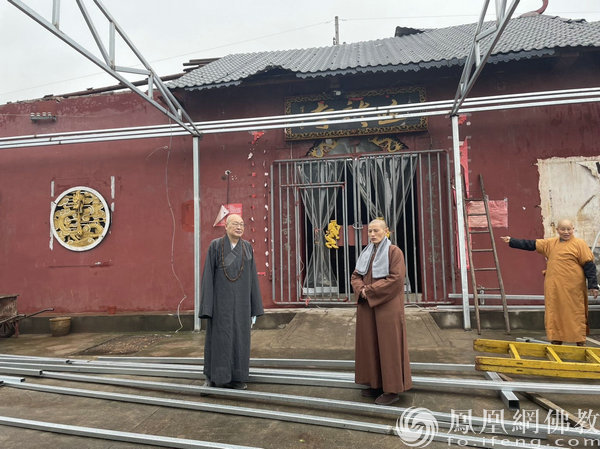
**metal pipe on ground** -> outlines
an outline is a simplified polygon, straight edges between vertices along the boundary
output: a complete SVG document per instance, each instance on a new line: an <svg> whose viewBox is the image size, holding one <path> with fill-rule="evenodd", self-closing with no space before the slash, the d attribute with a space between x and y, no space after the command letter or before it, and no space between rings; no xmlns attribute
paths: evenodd
<svg viewBox="0 0 600 449"><path fill-rule="evenodd" d="M144 396L59 387L46 385L15 383L11 385L15 388L44 392L73 395L77 396L163 406L195 410L279 420L283 421L294 422L384 434L395 434L398 428L388 425L303 414L215 404L211 404ZM504 440L505 446L479 446L482 442L494 440L489 438L473 437L468 435L434 432L433 439L439 441L450 442L460 440L478 447L517 447L526 448L541 447L537 445L523 445L523 443ZM540 432L534 432L518 433L517 435L532 438L544 438L548 435ZM485 428L485 418L476 418L481 421ZM600 433L594 432L592 436L600 436Z"/></svg>
<svg viewBox="0 0 600 449"><path fill-rule="evenodd" d="M141 381L137 382L127 381L123 384L119 379L96 378L99 383L115 385L121 385L140 388L160 389L171 391L209 395L216 397L256 400L305 407L311 407L320 409L350 413L365 413L385 417L400 418L408 409L401 407L384 407L374 404L359 402L318 398L312 397L265 392L245 391L197 386L182 386L178 384L165 384ZM513 432L506 432L501 429L498 433L516 436L539 437L547 434L548 430L544 425L538 428L539 432L532 432L527 429L522 429L522 423L506 420L505 425L517 430ZM455 424L456 417L449 413L430 411L442 428L452 428ZM470 422L475 430L482 429L490 422L487 418L471 416ZM97 383L92 379L73 379L71 374L69 379L58 377L64 380L75 380Z"/></svg>
<svg viewBox="0 0 600 449"><path fill-rule="evenodd" d="M69 425L3 416L0 416L0 425L44 431L83 437L87 437L155 446L159 446L171 448L194 449L259 449L254 447L224 444L154 435L126 432L114 430Z"/></svg>
<svg viewBox="0 0 600 449"><path fill-rule="evenodd" d="M359 402L347 401L274 393L225 389L190 385L128 379L102 377L74 374L43 372L42 377L53 379L138 388L143 389L190 394L210 395L216 397L220 397L241 399L260 400L288 405L292 405L353 413L369 413L380 416L398 418L409 409L398 407L383 407L373 404ZM510 433L500 427L499 433L515 436L541 437L556 430L556 426L549 426L539 423L533 433L524 427L522 422L505 420L504 424L514 430ZM441 427L451 428L455 423L457 417L450 413L430 411ZM489 422L489 418L470 416L471 423L476 430L479 426L483 429ZM581 436L581 429L564 429L566 435ZM589 435L599 437L600 433L596 432ZM14 379L12 383L17 383ZM27 389L27 384L23 387Z"/></svg>
<svg viewBox="0 0 600 449"><path fill-rule="evenodd" d="M67 374L51 373L48 377L54 379L118 386L132 387L145 389L181 393L207 395L218 397L252 400L261 400L280 404L304 407L311 407L326 410L350 413L368 413L379 416L390 417L397 419L408 409L401 407L382 407L378 405L360 402L346 401L276 393L208 387L126 379L99 377L75 374ZM498 433L516 436L539 437L548 433L548 428L544 424L538 427L539 432L532 432L528 429L518 430L523 427L521 422L506 420L505 425L517 430L509 433L500 428ZM440 427L451 428L455 423L456 417L449 413L431 411ZM475 416L470 416L471 423L475 430L482 429L489 423L489 419Z"/></svg>
<svg viewBox="0 0 600 449"><path fill-rule="evenodd" d="M509 410L520 410L520 401L518 397L511 391L500 390L499 393L500 397L505 405ZM502 378L495 372L485 372L486 377L491 380L498 381L502 381Z"/></svg>
<svg viewBox="0 0 600 449"><path fill-rule="evenodd" d="M476 379L436 378L421 376L413 376L413 386L417 388L442 389L449 389L453 390L457 388L535 392L539 393L580 394L600 394L600 385L539 382L502 382ZM21 374L10 370L35 369L58 371L137 375L146 376L200 379L205 377L201 371L179 371L152 369L121 368L114 366L87 366L24 364L5 362L0 372L7 374ZM315 377L314 378L270 375L250 375L249 382L300 385L338 387L343 388L365 388L354 383L349 374L347 379L334 379Z"/></svg>
<svg viewBox="0 0 600 449"><path fill-rule="evenodd" d="M351 370L355 369L355 360L308 359L290 359L268 358L252 358L250 361L250 367L270 367L291 368L295 367L310 368L342 369ZM98 361L135 361L144 363L169 364L204 364L204 358L200 357L128 357L100 356ZM429 363L415 362L410 362L411 370L452 371L468 371L474 369L474 364Z"/></svg>

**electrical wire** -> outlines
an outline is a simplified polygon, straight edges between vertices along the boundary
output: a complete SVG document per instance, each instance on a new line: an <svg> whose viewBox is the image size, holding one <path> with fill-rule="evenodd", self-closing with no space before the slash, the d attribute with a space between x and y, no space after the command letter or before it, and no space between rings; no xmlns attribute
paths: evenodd
<svg viewBox="0 0 600 449"><path fill-rule="evenodd" d="M170 260L171 270L174 276L177 281L183 295L177 306L177 310L176 314L180 327L173 332L178 333L184 326L181 320L180 311L181 304L188 298L180 278L175 271L174 254L174 248L176 229L176 221L169 193L169 167L172 149L172 142L173 136L171 132L169 139L169 142L167 148L167 158L165 166L165 189L166 197L172 221L171 255ZM169 119L169 125L171 125L171 119Z"/></svg>

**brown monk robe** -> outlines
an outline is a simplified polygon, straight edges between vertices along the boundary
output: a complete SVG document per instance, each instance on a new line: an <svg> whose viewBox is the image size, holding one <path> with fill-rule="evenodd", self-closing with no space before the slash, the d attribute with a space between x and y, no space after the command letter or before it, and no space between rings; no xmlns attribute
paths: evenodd
<svg viewBox="0 0 600 449"><path fill-rule="evenodd" d="M356 269L350 278L353 289L359 297L357 303L355 371L355 382L370 387L363 391L363 396L377 397L376 404L389 405L399 400L398 393L411 389L412 385L404 312L405 263L403 253L397 246L391 245L386 236L377 246L388 253L389 273L386 277L373 277L374 259L378 259L376 254L371 256L366 273L362 276ZM380 225L376 220L370 224ZM388 230L383 221L384 230ZM376 269L374 274L379 275Z"/></svg>

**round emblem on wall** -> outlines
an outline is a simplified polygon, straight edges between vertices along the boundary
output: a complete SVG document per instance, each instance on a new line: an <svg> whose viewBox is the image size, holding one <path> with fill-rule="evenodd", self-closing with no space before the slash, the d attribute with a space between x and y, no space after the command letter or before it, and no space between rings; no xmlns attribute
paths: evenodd
<svg viewBox="0 0 600 449"><path fill-rule="evenodd" d="M88 187L79 186L68 189L58 196L56 200L52 202L52 207L50 220L53 235L62 246L73 251L85 251L93 248L99 244L107 234L110 222L110 212L107 204L103 197L95 190Z"/></svg>

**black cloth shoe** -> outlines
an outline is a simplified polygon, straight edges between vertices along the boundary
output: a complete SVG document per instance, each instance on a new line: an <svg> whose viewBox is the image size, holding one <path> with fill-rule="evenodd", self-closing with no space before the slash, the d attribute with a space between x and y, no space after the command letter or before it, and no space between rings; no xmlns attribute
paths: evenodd
<svg viewBox="0 0 600 449"><path fill-rule="evenodd" d="M361 396L367 398L376 398L382 394L383 390L380 388L369 388L361 390Z"/></svg>
<svg viewBox="0 0 600 449"><path fill-rule="evenodd" d="M382 393L375 401L375 403L379 405L383 405L387 406L399 401L399 395L395 393Z"/></svg>
<svg viewBox="0 0 600 449"><path fill-rule="evenodd" d="M206 378L204 383L203 386L204 387L216 387L215 383L211 381L207 378ZM206 396L209 394L207 393L202 392L201 394L200 392L200 396Z"/></svg>
<svg viewBox="0 0 600 449"><path fill-rule="evenodd" d="M233 381L226 385L226 388L229 388L239 390L246 390L247 388L247 384L243 382L239 381Z"/></svg>

